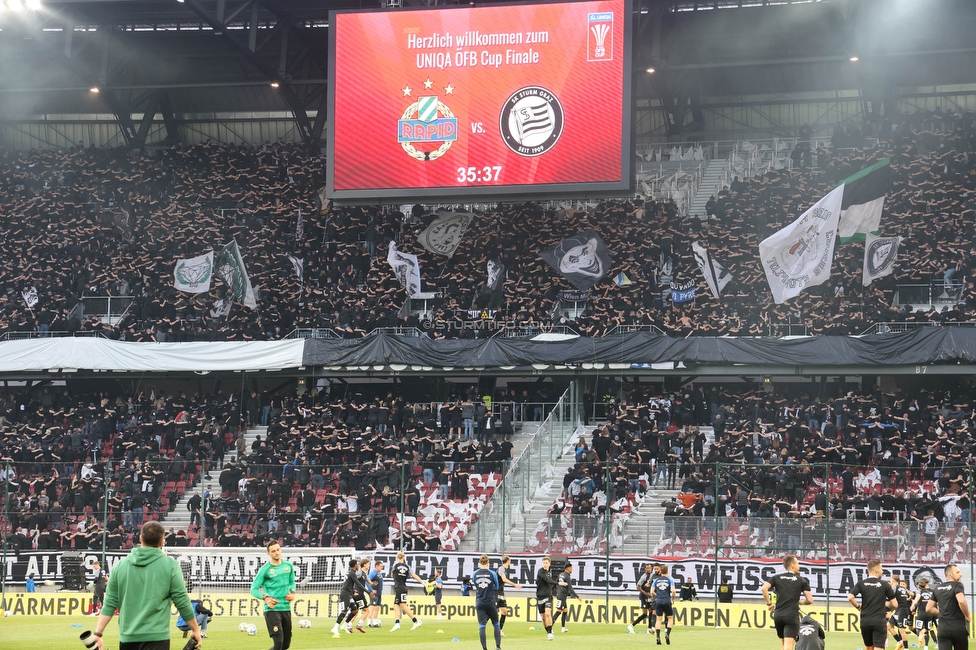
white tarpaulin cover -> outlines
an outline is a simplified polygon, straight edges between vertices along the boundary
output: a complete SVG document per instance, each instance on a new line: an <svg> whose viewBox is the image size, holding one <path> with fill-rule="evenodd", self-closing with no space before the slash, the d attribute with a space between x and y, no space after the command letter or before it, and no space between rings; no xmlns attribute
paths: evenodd
<svg viewBox="0 0 976 650"><path fill-rule="evenodd" d="M45 371L51 369L79 369L158 372L173 371L210 371L259 370L296 368L302 365L305 341L301 339L275 341L151 343L122 342L99 338L70 338L66 337L0 342L0 372L29 371Z"/></svg>

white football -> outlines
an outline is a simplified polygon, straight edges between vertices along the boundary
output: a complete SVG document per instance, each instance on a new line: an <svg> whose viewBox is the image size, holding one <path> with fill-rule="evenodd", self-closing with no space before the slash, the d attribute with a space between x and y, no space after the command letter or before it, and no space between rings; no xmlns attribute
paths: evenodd
<svg viewBox="0 0 976 650"><path fill-rule="evenodd" d="M310 628L311 624L310 620L306 619L301 619L299 622L299 627L302 628Z"/></svg>
<svg viewBox="0 0 976 650"><path fill-rule="evenodd" d="M239 624L239 631L242 632L247 632L248 627L248 623L243 622Z"/></svg>
<svg viewBox="0 0 976 650"><path fill-rule="evenodd" d="M6 617L11 617L13 613L12 610L5 610L4 615Z"/></svg>
<svg viewBox="0 0 976 650"><path fill-rule="evenodd" d="M251 636L255 636L257 633L257 627L253 624L251 624L247 626L247 634Z"/></svg>
<svg viewBox="0 0 976 650"><path fill-rule="evenodd" d="M54 580L46 580L43 582L44 586L49 586L47 587L55 586L55 584L56 584Z"/></svg>

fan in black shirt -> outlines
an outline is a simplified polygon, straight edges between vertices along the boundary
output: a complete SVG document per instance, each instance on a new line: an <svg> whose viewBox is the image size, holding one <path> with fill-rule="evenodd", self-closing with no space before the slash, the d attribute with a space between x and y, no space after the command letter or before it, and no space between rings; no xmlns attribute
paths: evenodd
<svg viewBox="0 0 976 650"><path fill-rule="evenodd" d="M934 588L934 598L927 603L926 610L930 615L938 617L939 633L938 646L939 650L968 650L968 630L971 618L961 581L961 572L955 564L948 564L945 570L946 581Z"/></svg>
<svg viewBox="0 0 976 650"><path fill-rule="evenodd" d="M786 572L774 576L762 585L762 594L767 606L773 613L773 618L778 636L781 640L783 650L793 650L799 629L799 605L813 605L813 600L808 579L800 575L800 566L796 557L788 554L782 562ZM772 603L770 591L776 592L776 604Z"/></svg>
<svg viewBox="0 0 976 650"><path fill-rule="evenodd" d="M897 601L895 593L890 584L882 579L882 567L880 562L873 560L867 563L867 570L869 577L858 582L848 595L848 599L852 605L860 611L860 625L862 640L865 645L865 650L872 650L876 647L880 648L884 647L887 634L886 629L886 610L897 608ZM858 595L861 599L859 604L857 600Z"/></svg>

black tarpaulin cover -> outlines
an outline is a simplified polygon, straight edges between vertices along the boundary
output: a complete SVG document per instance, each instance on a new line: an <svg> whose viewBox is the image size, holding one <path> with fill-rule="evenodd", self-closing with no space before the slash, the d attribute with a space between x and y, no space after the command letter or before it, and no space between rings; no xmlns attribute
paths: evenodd
<svg viewBox="0 0 976 650"><path fill-rule="evenodd" d="M856 337L809 337L786 339L692 337L685 339L643 332L596 338L577 338L565 341L543 342L517 338L500 338L473 340L438 340L382 334L354 340L306 340L304 366L369 366L395 363L439 368L528 366L535 363L556 364L609 363L618 364L643 364L677 362L688 364L848 365L896 365L956 362L970 363L976 359L976 327L928 327L907 332Z"/></svg>

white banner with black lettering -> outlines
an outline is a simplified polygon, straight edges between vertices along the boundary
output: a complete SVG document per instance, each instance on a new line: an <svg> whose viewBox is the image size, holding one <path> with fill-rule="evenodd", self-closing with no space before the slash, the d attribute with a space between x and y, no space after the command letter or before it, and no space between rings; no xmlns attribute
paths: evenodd
<svg viewBox="0 0 976 650"><path fill-rule="evenodd" d="M727 580L736 596L761 597L761 587L765 580L783 571L781 559L720 559L717 564L712 557L677 558L673 557L612 556L608 565L606 558L598 556L569 556L574 568L573 574L574 588L581 593L605 593L608 587L612 595L636 595L635 586L646 562L661 562L669 566L671 575L678 584L691 578L700 596L714 595L716 586ZM832 597L846 595L856 582L867 576L865 563L841 562L830 564L829 571L823 561L801 560L801 574L809 578L813 595L823 597L829 591ZM480 553L438 552L408 551L406 561L413 571L423 577L433 575L435 569L441 569L445 586L459 587L463 578L477 570ZM942 565L884 563L884 576L895 574L908 581L913 589L920 577L928 577L930 581L941 582L944 578ZM513 562L507 576L524 588L534 588L537 572L541 567L542 555L508 553ZM375 559L383 560L389 567L395 560L395 551L374 553ZM500 562L500 556L491 556L491 567L495 568ZM969 567L960 565L965 580L968 584Z"/></svg>
<svg viewBox="0 0 976 650"><path fill-rule="evenodd" d="M603 556L570 556L575 590L587 594L605 594L608 590L612 596L636 597L635 586L646 562L662 562L670 568L670 575L680 584L690 578L701 597L714 595L716 586L725 581L732 587L735 597L760 598L763 581L783 571L781 560L775 558L721 559L716 563L714 557L612 556L608 562ZM186 578L197 588L232 588L235 583L250 582L266 558L263 549L245 548L210 548L167 548L167 554L179 562ZM296 548L285 548L285 558L295 565L297 578L309 586L321 588L340 583L345 577L346 563L353 552L349 549ZM831 598L843 598L858 581L867 576L865 562L832 562L828 569L824 561L801 560L801 572L810 582L812 594L819 602L829 591ZM441 569L445 587L456 588L478 568L479 553L410 551L406 553L406 562L413 572L424 578L431 577L437 569ZM16 553L8 552L9 584L23 584L28 574L34 574L36 581L53 580L60 586L63 579L61 551L30 551ZM912 563L884 563L884 577L896 574L914 588L923 576L938 583L944 579L943 566ZM534 589L542 555L508 553L513 562L507 576L525 589ZM396 551L359 551L360 556L384 561L389 569L395 562ZM82 551L86 582L94 576L93 562L102 557L100 551ZM103 561L109 572L128 552L109 551ZM958 563L967 593L972 593L970 565ZM500 564L500 555L491 555L491 568Z"/></svg>
<svg viewBox="0 0 976 650"><path fill-rule="evenodd" d="M760 259L775 303L779 304L799 295L806 287L821 285L829 279L832 266L838 221L845 187L840 186L821 199L793 222L759 243Z"/></svg>

